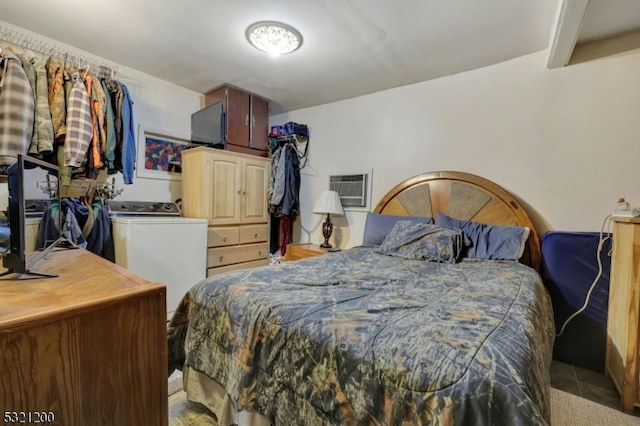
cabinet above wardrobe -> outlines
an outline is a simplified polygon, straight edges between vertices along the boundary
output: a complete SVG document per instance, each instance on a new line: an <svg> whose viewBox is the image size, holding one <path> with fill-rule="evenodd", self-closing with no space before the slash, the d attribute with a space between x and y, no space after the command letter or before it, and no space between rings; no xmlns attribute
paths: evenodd
<svg viewBox="0 0 640 426"><path fill-rule="evenodd" d="M223 85L205 94L205 107L217 102L221 102L225 113L225 139L227 150L247 154L268 157L268 123L269 105L268 101L255 95L229 85Z"/></svg>

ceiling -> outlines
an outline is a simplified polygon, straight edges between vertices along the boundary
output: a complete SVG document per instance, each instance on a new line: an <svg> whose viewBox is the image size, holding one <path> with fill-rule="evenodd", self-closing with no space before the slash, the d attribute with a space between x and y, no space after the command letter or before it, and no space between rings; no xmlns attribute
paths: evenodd
<svg viewBox="0 0 640 426"><path fill-rule="evenodd" d="M640 28L640 0L268 0L91 0L0 0L1 20L67 44L120 65L135 69L201 93L227 82L270 100L272 114L318 105L479 68L549 48L549 68L564 66L569 62L576 43L583 44ZM302 33L304 44L294 53L273 58L251 47L246 41L245 30L250 24L263 20L275 20L290 24Z"/></svg>

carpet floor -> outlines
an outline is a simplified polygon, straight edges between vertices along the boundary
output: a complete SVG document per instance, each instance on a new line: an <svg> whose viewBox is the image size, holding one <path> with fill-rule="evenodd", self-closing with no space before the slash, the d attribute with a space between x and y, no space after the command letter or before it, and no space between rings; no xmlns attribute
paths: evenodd
<svg viewBox="0 0 640 426"><path fill-rule="evenodd" d="M551 426L640 426L640 417L635 417L614 409L560 390L551 388ZM178 370L169 379L169 426L217 425L213 417L199 404L190 403L186 398L186 394L182 390L182 376Z"/></svg>

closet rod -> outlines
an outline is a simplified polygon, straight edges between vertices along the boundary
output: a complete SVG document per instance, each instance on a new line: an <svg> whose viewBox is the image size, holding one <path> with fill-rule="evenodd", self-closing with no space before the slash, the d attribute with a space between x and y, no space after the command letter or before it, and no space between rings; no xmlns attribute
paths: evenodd
<svg viewBox="0 0 640 426"><path fill-rule="evenodd" d="M83 67L88 65L95 74L116 79L120 67L115 67L104 62L89 57L84 54L73 51L55 44L55 43L43 40L35 36L26 34L16 29L10 28L0 23L0 41L4 41L11 44L35 51L46 56L51 56L63 61Z"/></svg>

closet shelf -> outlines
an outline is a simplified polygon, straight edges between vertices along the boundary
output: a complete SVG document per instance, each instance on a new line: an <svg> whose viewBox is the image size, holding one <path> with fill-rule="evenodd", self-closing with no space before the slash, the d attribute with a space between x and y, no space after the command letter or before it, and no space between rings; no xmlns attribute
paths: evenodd
<svg viewBox="0 0 640 426"><path fill-rule="evenodd" d="M273 144L276 144L280 146L284 145L285 143L292 142L299 144L305 143L308 141L308 137L301 136L297 135L293 134L295 135L289 135L273 137L269 137L270 143L272 140Z"/></svg>

